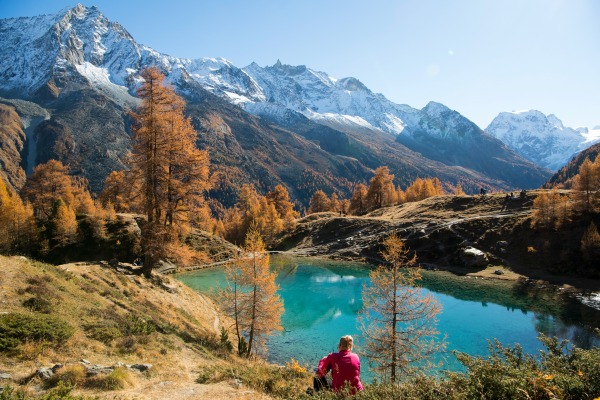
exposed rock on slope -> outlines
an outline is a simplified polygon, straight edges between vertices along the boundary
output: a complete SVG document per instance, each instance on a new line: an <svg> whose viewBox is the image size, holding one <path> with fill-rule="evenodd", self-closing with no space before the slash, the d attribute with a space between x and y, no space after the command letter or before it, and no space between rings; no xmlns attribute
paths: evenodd
<svg viewBox="0 0 600 400"><path fill-rule="evenodd" d="M580 249L581 237L589 224L587 220L575 218L557 232L531 229L531 207L537 192L532 192L524 199L505 200L505 194L495 194L484 196L447 196L433 197L422 201L381 209L361 217L352 216L342 217L332 213L312 214L300 220L295 230L283 238L276 250L286 250L299 255L310 256L321 256L345 259L361 259L379 263L383 239L392 233L399 235L416 254L421 264L439 267L477 269L485 268L484 264L494 266L503 265L523 275L533 277L550 273L560 273L573 276L600 277L600 270L584 265ZM465 259L465 252L468 248L472 254L484 254L490 262L484 263L484 256Z"/></svg>
<svg viewBox="0 0 600 400"><path fill-rule="evenodd" d="M215 384L197 384L199 369L209 366L233 366L230 361L218 357L218 335L222 326L228 326L227 319L218 313L212 301L171 278L162 275L149 280L131 274L126 265L88 264L68 264L56 267L30 261L22 257L0 257L0 268L3 272L0 284L1 312L6 313L18 312L33 316L50 315L73 326L75 334L60 348L47 344L38 352L32 343L19 347L8 357L0 356L0 370L9 376L8 380L3 378L2 385L18 386L20 382L29 382L25 389L35 393L41 390L39 378L32 376L38 365L52 367L58 364L67 367L87 362L98 366L136 365L139 371L152 364L150 373L129 372L129 382L124 389L105 392L87 389L84 381L78 386L77 393L108 399L121 398L156 399L237 398L268 398L261 394L227 381ZM24 301L42 294L47 302L47 314L33 311L22 304L42 304ZM97 367L99 374L110 369ZM61 371L61 366L54 368L54 372Z"/></svg>
<svg viewBox="0 0 600 400"><path fill-rule="evenodd" d="M26 139L24 128L19 117L14 108L8 105L0 103L0 174L3 179L14 191L19 189L25 184L25 173L21 166L21 156L20 154L23 149Z"/></svg>

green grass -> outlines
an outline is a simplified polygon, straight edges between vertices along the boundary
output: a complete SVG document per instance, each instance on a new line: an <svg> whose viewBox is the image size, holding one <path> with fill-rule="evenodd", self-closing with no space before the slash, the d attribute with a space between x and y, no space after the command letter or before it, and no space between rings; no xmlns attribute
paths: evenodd
<svg viewBox="0 0 600 400"><path fill-rule="evenodd" d="M0 352L5 352L13 350L20 344L30 341L44 341L59 345L64 343L72 336L75 331L73 327L66 322L56 316L37 314L26 314L13 312L4 315L0 315Z"/></svg>

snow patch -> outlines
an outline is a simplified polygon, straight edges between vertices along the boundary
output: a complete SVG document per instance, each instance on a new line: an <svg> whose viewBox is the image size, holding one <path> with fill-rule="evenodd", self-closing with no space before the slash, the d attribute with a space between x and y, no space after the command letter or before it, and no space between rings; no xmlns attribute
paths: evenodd
<svg viewBox="0 0 600 400"><path fill-rule="evenodd" d="M577 296L578 300L583 304L589 307L593 308L597 310L600 310L600 292L596 293L592 293L587 295L583 294Z"/></svg>
<svg viewBox="0 0 600 400"><path fill-rule="evenodd" d="M107 68L98 67L86 61L80 65L74 65L79 73L88 79L91 83L103 85L113 85L110 81L110 75Z"/></svg>

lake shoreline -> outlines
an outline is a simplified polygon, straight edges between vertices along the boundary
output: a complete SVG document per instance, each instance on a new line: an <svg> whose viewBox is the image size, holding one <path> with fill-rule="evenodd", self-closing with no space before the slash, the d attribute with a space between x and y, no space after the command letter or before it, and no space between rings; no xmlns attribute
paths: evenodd
<svg viewBox="0 0 600 400"><path fill-rule="evenodd" d="M500 281L517 283L523 282L541 289L547 289L551 291L559 291L577 297L584 297L591 298L600 297L600 280L587 278L551 274L546 271L530 270L531 274L525 275L516 273L506 266L488 266L482 269L477 269L460 266L443 266L426 263L420 266L429 271L444 271L459 277L463 277L495 281ZM341 257L337 255L320 254L316 255L295 251L271 251L270 254L311 259L359 263L371 265L377 265L383 261L375 258L370 260L364 257ZM593 308L600 310L600 301L591 303Z"/></svg>

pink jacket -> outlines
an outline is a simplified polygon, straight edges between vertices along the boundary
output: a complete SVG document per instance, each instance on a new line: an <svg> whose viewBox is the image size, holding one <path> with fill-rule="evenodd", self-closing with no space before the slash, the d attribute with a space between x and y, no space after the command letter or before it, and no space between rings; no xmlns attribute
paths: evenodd
<svg viewBox="0 0 600 400"><path fill-rule="evenodd" d="M353 388L358 391L364 390L360 380L360 361L358 355L354 354L347 350L343 350L337 353L332 353L320 360L318 367L318 376L324 376L330 369L332 372L332 386L333 390L338 390L343 387L345 382L348 381Z"/></svg>

